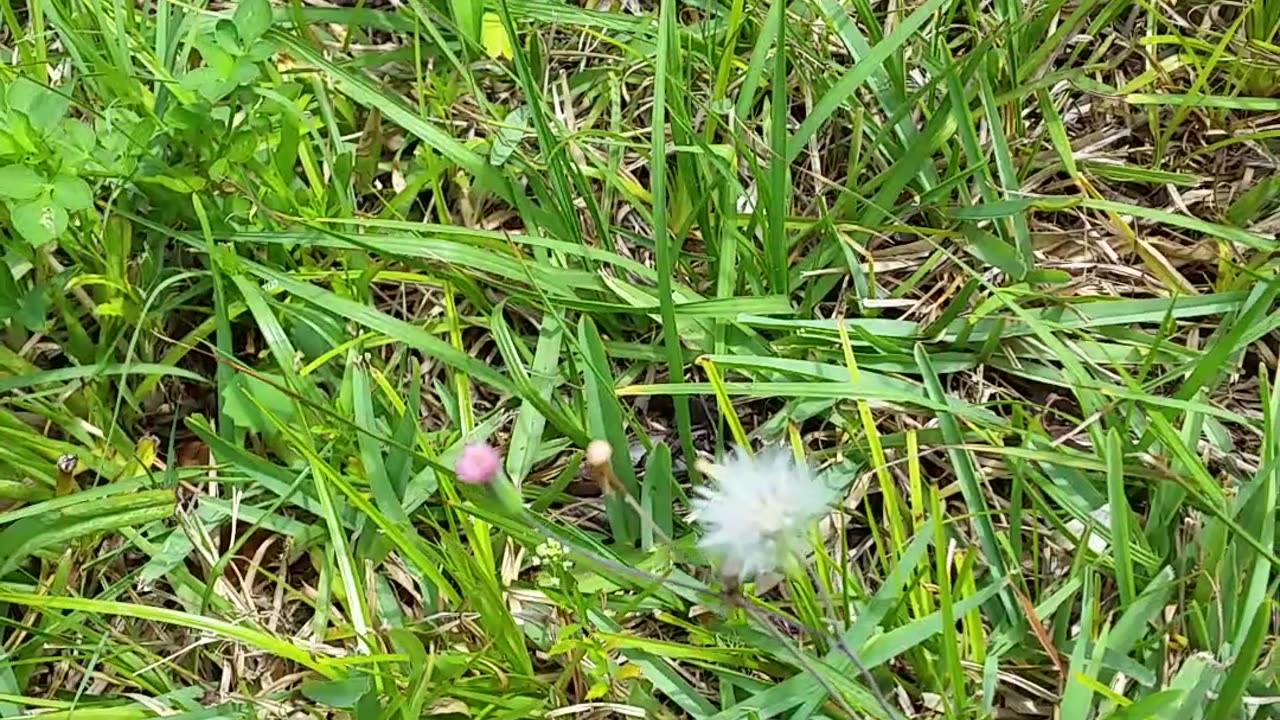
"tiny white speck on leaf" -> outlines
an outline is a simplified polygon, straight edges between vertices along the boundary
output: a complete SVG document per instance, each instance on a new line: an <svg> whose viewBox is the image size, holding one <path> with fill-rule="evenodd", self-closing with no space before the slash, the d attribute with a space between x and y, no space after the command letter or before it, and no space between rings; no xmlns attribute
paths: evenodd
<svg viewBox="0 0 1280 720"><path fill-rule="evenodd" d="M697 488L692 503L696 519L704 531L699 546L719 562L721 575L743 580L778 569L802 548L807 531L827 512L832 493L810 468L797 462L785 448L769 448L754 457L740 449L719 464L708 465L705 470L712 480L711 484Z"/></svg>

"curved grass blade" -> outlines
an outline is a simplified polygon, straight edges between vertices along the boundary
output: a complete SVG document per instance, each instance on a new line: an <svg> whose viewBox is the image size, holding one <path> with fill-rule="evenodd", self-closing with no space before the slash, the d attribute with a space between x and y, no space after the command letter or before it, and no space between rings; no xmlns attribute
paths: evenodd
<svg viewBox="0 0 1280 720"><path fill-rule="evenodd" d="M317 657L311 652L287 640L254 628L171 609L131 603L65 596L53 596L11 590L0 586L0 602L29 607L45 612L57 610L84 612L101 616L127 617L183 627L212 634L240 642L268 653L291 661L334 680L343 677L348 673L331 659Z"/></svg>

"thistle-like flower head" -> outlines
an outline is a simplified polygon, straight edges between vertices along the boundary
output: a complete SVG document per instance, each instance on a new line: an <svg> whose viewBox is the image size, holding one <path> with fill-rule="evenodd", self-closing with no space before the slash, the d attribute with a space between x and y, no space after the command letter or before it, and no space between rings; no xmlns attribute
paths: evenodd
<svg viewBox="0 0 1280 720"><path fill-rule="evenodd" d="M455 462L455 473L460 481L471 484L487 484L496 476L501 465L501 457L495 449L486 443L475 442L466 444L459 453Z"/></svg>
<svg viewBox="0 0 1280 720"><path fill-rule="evenodd" d="M702 471L711 477L713 484L697 488L692 504L697 519L705 532L698 545L719 561L722 575L741 580L779 569L786 560L800 550L805 541L805 533L826 513L831 493L807 466L799 464L785 448L769 448L754 457L740 449L720 464L705 464Z"/></svg>

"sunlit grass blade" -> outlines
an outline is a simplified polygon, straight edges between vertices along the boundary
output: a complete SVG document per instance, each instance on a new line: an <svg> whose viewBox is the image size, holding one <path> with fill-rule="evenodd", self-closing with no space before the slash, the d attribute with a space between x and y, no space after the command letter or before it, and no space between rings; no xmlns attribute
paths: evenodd
<svg viewBox="0 0 1280 720"><path fill-rule="evenodd" d="M96 600L89 598L49 596L0 588L0 603L28 606L46 611L66 610L86 612L104 616L128 617L185 627L227 638L294 662L328 677L336 678L346 676L346 671L331 658L318 657L311 652L289 641L242 624L236 624L213 618L195 615L171 609L131 603Z"/></svg>

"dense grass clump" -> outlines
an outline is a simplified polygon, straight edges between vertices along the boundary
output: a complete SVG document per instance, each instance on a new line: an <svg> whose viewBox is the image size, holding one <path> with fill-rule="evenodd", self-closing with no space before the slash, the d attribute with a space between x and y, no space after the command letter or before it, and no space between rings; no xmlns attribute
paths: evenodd
<svg viewBox="0 0 1280 720"><path fill-rule="evenodd" d="M596 717L711 718L1280 718L1277 513L1280 509L1280 279L1280 0L1195 4L1123 0L587 2L573 0L203 1L2 0L0 13L0 718L106 720L340 717L382 720Z"/></svg>

